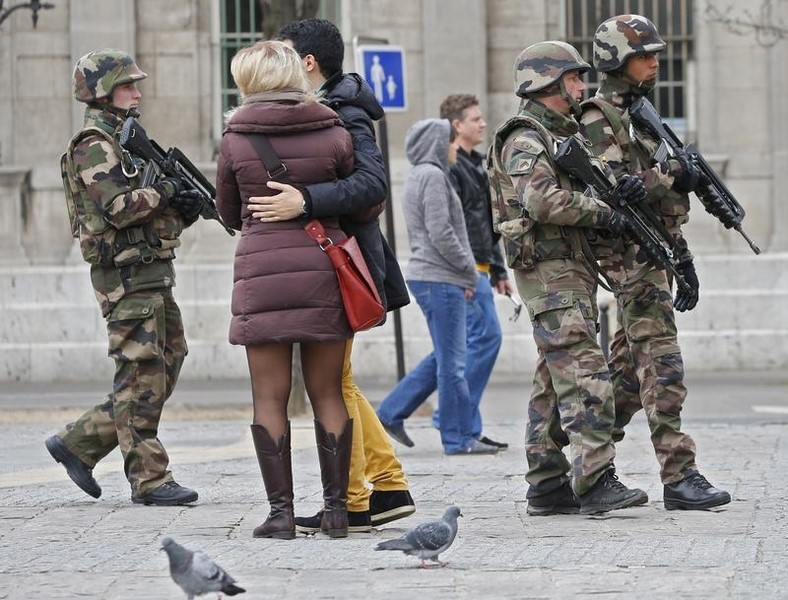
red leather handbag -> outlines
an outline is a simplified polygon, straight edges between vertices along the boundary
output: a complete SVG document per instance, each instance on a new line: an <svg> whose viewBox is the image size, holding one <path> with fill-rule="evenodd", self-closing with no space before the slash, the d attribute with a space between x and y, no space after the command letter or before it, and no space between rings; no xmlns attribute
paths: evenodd
<svg viewBox="0 0 788 600"><path fill-rule="evenodd" d="M346 315L349 325L354 332L363 331L374 327L384 319L385 311L373 279L365 262L355 237L351 236L335 244L326 235L320 220L314 219L305 224L305 231L326 253L335 269Z"/></svg>

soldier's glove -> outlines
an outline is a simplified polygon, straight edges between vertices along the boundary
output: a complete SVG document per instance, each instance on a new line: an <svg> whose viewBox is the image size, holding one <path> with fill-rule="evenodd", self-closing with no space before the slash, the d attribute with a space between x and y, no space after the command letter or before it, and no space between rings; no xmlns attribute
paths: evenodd
<svg viewBox="0 0 788 600"><path fill-rule="evenodd" d="M627 204L634 205L644 200L647 195L647 191L643 182L639 177L631 175L624 175L617 183L614 189L618 197L623 204Z"/></svg>
<svg viewBox="0 0 788 600"><path fill-rule="evenodd" d="M628 222L625 216L620 212L613 210L607 220L601 233L602 236L609 239L618 238L623 235L627 228Z"/></svg>
<svg viewBox="0 0 788 600"><path fill-rule="evenodd" d="M688 193L693 191L698 187L699 174L698 170L685 152L678 152L674 158L669 160L670 170L670 174L674 176L674 181L672 189L681 193Z"/></svg>
<svg viewBox="0 0 788 600"><path fill-rule="evenodd" d="M192 220L197 218L202 208L202 195L197 189L187 189L180 192L175 196L170 199L170 205L179 211L186 220Z"/></svg>
<svg viewBox="0 0 788 600"><path fill-rule="evenodd" d="M699 282L692 259L678 264L675 268L691 289L685 290L679 287L676 293L674 304L675 309L680 312L692 310L697 304L699 296Z"/></svg>
<svg viewBox="0 0 788 600"><path fill-rule="evenodd" d="M165 203L175 196L179 194L183 188L180 179L176 177L166 177L153 184L151 187L157 192Z"/></svg>

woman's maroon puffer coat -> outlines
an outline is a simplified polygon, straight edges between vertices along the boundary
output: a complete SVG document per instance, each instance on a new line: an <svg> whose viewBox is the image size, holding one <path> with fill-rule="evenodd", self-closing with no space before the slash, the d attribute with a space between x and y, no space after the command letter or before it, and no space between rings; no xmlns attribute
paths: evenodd
<svg viewBox="0 0 788 600"><path fill-rule="evenodd" d="M246 134L266 133L273 148L286 167L293 183L308 184L333 180L347 176L353 169L353 148L351 138L334 111L316 102L292 103L288 102L260 101L242 105L230 118L223 134L217 172L217 208L227 224L242 231L235 253L231 322L229 340L231 344L248 345L276 342L319 342L350 338L352 334L346 319L335 272L327 256L305 232L302 219L265 224L253 218L247 208L249 197L277 194L265 185L269 178L267 171ZM345 238L336 219L321 219L329 237L336 242Z"/></svg>

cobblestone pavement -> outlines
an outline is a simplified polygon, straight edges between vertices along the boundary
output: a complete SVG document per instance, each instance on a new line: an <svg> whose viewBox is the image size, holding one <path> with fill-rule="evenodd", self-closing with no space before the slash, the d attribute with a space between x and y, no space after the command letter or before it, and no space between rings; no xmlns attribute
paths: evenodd
<svg viewBox="0 0 788 600"><path fill-rule="evenodd" d="M414 516L339 541L320 534L291 541L253 539L252 530L268 514L265 496L248 429L247 383L217 382L181 387L165 412L161 431L177 481L199 490L200 502L192 507L161 508L132 505L117 450L98 466L95 473L105 493L96 501L79 491L47 454L42 441L98 397L97 386L6 386L0 393L0 445L3 457L0 477L0 599L176 599L185 597L169 577L165 554L156 550L166 534L192 549L201 549L229 571L248 592L238 598L396 598L400 599L551 598L786 598L788 586L788 513L788 384L781 374L738 376L716 374L691 380L684 428L696 440L701 471L717 486L729 490L735 499L729 506L710 512L664 511L657 467L644 419L637 418L618 449L617 468L622 482L648 491L648 505L600 516L529 517L525 512L524 455L522 446L528 385L513 383L493 385L483 403L486 435L509 442L513 447L497 456L445 457L427 416L416 416L406 423L416 447L398 447L418 507ZM421 569L417 559L397 553L372 551L378 540L394 537L423 520L437 518L448 504L458 504L463 511L457 541L444 557L446 568ZM312 514L320 505L320 486L311 417L297 417L293 423L296 513ZM370 387L370 400L379 401L386 391Z"/></svg>

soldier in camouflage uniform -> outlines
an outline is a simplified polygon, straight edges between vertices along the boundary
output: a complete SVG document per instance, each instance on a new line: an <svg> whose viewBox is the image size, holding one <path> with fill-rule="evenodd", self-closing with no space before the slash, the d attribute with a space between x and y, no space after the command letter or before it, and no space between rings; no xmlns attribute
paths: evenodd
<svg viewBox="0 0 788 600"><path fill-rule="evenodd" d="M632 102L654 88L658 71L657 53L667 46L650 20L638 15L620 15L604 21L597 29L594 39L594 65L600 73L600 87L596 96L583 103L581 130L592 144L593 153L603 158L617 176L636 174L643 180L648 193L647 200L676 241L681 252L677 268L692 289L688 291L679 290L672 301L671 284L665 271L657 269L644 260L637 245L628 240L622 241L611 256L601 261L601 267L612 284L617 302L619 326L611 344L610 366L615 395L616 415L614 440L623 438L623 429L639 409L645 409L657 458L660 463L666 509L705 509L730 502L730 494L713 487L697 470L695 442L681 430L680 413L687 391L683 381L684 374L673 308L682 311L692 309L697 303L699 286L691 255L681 232L681 225L687 222L689 207L688 193L697 185L698 173L683 154L656 165L651 159L658 143L630 124L628 109Z"/></svg>
<svg viewBox="0 0 788 600"><path fill-rule="evenodd" d="M136 116L141 95L136 83L147 77L127 53L106 49L89 53L77 61L73 76L75 99L87 104L83 129L72 139L60 162L73 236L79 240L84 259L90 264L91 281L102 312L107 321L109 352L116 366L112 392L98 405L46 441L46 447L55 460L63 464L72 480L88 494L98 499L102 491L91 472L97 463L117 446L121 448L126 476L131 485L133 503L162 505L177 505L197 501L198 493L175 483L168 468L168 456L157 434L162 408L174 389L187 349L180 312L171 292L176 280L172 262L182 229L196 221L200 208L199 199L185 190L177 178L165 178L148 188L139 188L140 166L119 146L118 135L126 116Z"/></svg>
<svg viewBox="0 0 788 600"><path fill-rule="evenodd" d="M515 61L515 93L523 99L518 115L498 128L487 159L494 199L494 222L503 239L508 265L513 269L518 290L530 313L538 357L529 409L526 444L529 514L598 513L645 503L648 496L641 490L630 490L617 480L613 464L615 453L611 432L614 417L612 392L606 360L596 339L597 318L595 256L586 253L602 233L620 236L625 220L601 201L587 195L552 161L557 142L578 134L578 125L573 115L579 112L579 99L585 87L579 75L590 68L570 44L550 40L524 49ZM626 178L621 187L627 197L635 198L644 192L637 178ZM571 463L561 449L570 446Z"/></svg>

